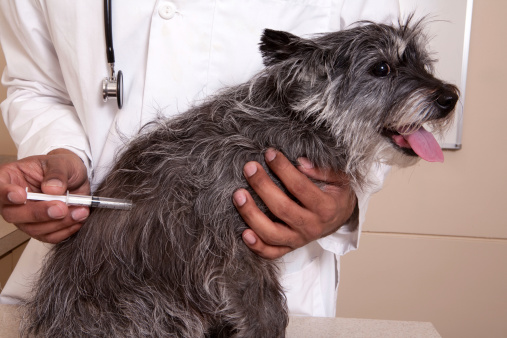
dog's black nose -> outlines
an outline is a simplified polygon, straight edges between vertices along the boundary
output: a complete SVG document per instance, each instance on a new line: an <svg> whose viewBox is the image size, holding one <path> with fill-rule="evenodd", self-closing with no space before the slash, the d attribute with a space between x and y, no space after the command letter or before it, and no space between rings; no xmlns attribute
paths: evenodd
<svg viewBox="0 0 507 338"><path fill-rule="evenodd" d="M437 106L440 108L441 112L444 116L451 112L454 108L456 104L458 99L458 95L455 90L453 90L448 88L444 88L439 91L438 96L436 102Z"/></svg>

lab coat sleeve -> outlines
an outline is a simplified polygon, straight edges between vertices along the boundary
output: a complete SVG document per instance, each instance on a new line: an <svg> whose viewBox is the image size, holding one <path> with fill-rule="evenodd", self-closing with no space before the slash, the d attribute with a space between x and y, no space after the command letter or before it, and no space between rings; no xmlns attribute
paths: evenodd
<svg viewBox="0 0 507 338"><path fill-rule="evenodd" d="M375 165L371 170L369 176L370 183L367 190L356 192L357 199L357 203L359 210L358 225L353 231L348 223L344 225L334 233L318 240L317 241L324 250L330 251L337 255L343 255L350 251L358 248L359 240L369 201L372 195L381 189L385 178L390 170L390 166L381 164L383 165Z"/></svg>
<svg viewBox="0 0 507 338"><path fill-rule="evenodd" d="M359 214L358 227L353 231L350 230L351 227L347 224L334 233L317 241L322 248L337 255L343 255L352 250L357 249L359 243L359 239L364 221L368 203L372 194L380 190L385 177L389 171L390 167L386 165L379 165L372 168L369 177L372 184L368 187L370 188L360 192L356 192L358 202ZM396 24L400 18L400 6L398 0L375 0L353 1L346 0L342 2L340 14L335 28L340 29L347 29L356 22L366 20L391 24Z"/></svg>
<svg viewBox="0 0 507 338"><path fill-rule="evenodd" d="M83 161L90 171L90 153L88 139L69 96L67 92L65 82L58 61L58 56L52 43L51 36L43 13L37 1L26 0L0 1L0 40L7 64L2 77L2 83L7 89L7 98L0 106L4 120L13 140L18 148L18 159L33 155L45 154L56 148L64 148L74 151Z"/></svg>

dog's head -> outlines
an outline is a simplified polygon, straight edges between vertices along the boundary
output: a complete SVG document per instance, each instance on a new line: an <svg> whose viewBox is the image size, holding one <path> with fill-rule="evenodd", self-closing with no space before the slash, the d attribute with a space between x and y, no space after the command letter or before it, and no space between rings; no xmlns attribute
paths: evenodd
<svg viewBox="0 0 507 338"><path fill-rule="evenodd" d="M422 21L411 24L409 19L406 23L393 26L362 21L354 28L327 34L322 34L310 39L301 38L286 32L266 30L261 40L260 48L267 68L278 68L269 74L275 74L276 92L296 112L306 119L325 125L336 135L341 146L350 148L349 161L363 161L369 157L395 164L405 165L413 163L418 156L429 161L443 161L441 149L432 134L424 129L423 124L429 124L433 130L442 132L448 126L458 98L457 88L434 77L432 73L432 60L426 49L426 39L422 31Z"/></svg>

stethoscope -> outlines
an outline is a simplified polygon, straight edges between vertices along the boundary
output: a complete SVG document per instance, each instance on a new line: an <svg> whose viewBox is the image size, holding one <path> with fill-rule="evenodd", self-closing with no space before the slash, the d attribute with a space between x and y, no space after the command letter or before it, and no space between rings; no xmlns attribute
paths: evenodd
<svg viewBox="0 0 507 338"><path fill-rule="evenodd" d="M104 24L105 30L106 50L108 65L109 63L110 73L108 77L104 78L102 85L102 96L105 103L110 97L115 98L116 96L118 108L121 109L123 105L123 74L121 70L118 71L118 76L116 77L114 68L115 62L114 51L113 47L112 26L111 0L104 0Z"/></svg>

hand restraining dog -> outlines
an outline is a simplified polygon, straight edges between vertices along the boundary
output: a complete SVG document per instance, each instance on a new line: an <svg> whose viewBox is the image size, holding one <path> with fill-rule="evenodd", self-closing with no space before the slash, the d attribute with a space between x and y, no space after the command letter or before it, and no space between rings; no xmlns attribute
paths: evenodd
<svg viewBox="0 0 507 338"><path fill-rule="evenodd" d="M81 230L69 239L55 246L45 263L31 299L27 302L23 334L56 337L92 336L97 337L283 337L288 321L286 301L278 279L276 262L264 259L250 251L240 238L247 226L232 204L232 193L241 186L249 189L242 175L243 165L249 161L263 162L263 153L269 147L275 147L292 161L303 155L317 166L345 172L350 177L353 190L358 191L368 185L368 171L378 163L410 165L419 158L441 162L443 154L433 135L424 128L423 123L440 132L448 126L458 97L458 89L432 76L432 60L425 48L426 41L422 32L423 24L409 21L394 26L364 22L347 30L318 35L308 40L285 32L266 29L261 39L260 48L266 68L248 82L226 89L175 118L158 120L147 126L131 141L97 191L97 195L131 199L135 206L129 211L99 209L93 211Z"/></svg>

